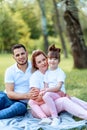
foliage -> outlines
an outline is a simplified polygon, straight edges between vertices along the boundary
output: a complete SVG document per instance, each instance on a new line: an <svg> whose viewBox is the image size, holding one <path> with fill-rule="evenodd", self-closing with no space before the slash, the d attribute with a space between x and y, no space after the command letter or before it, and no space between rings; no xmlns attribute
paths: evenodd
<svg viewBox="0 0 87 130"><path fill-rule="evenodd" d="M5 7L5 12L3 8L1 8L0 11L0 18L1 16L0 21L0 42L1 40L0 49L2 51L8 51L9 53L10 47L11 46L16 43L17 43L18 39L17 40L17 35L16 26L11 16L11 14L10 14L8 9L6 8Z"/></svg>
<svg viewBox="0 0 87 130"><path fill-rule="evenodd" d="M29 35L30 37L29 29L27 25L28 24L24 24L26 23L24 22L22 18L21 20L21 16L20 13L15 13L13 17L14 17L14 20L16 24L17 28L17 35L19 43L23 43L27 48L29 43L30 45L29 40Z"/></svg>
<svg viewBox="0 0 87 130"><path fill-rule="evenodd" d="M38 12L38 16L37 14L35 11L36 9L37 8L37 10L39 9L37 7L36 4L34 8L34 6L32 7L33 6L29 7L29 5L27 5L26 8L24 8L21 12L22 17L23 19L26 23L30 29L29 31L31 32L30 37L32 39L38 39L40 37L41 31L41 25L39 21L40 21L39 16L38 18L39 14L40 16L39 11Z"/></svg>
<svg viewBox="0 0 87 130"><path fill-rule="evenodd" d="M10 51L10 48L13 44L21 42L27 46L27 49L28 47L31 53L33 49L41 48L42 50L44 46L44 40L42 37L41 17L41 13L37 0L32 1L28 0L14 0L10 1L0 0L0 52ZM59 45L59 34L57 28L57 24L55 20L55 16L53 2L52 0L46 0L48 1L44 1L45 5L45 9L47 21L48 37L49 43L55 42L56 40L56 45ZM60 19L62 27L62 31L65 37L64 37L67 42L67 47L68 49L70 54L71 52L70 47L70 43L68 39L68 36L66 30L66 25L63 18L63 15L65 7L64 0L56 0L58 7ZM84 3L76 0L77 4L77 6L79 9L79 14L81 23L83 28L85 41L86 41L86 36L87 30L86 21L87 21L84 13L82 9ZM57 43L57 39L58 37L58 41ZM84 5L86 5L85 3ZM61 45L61 42L60 43Z"/></svg>

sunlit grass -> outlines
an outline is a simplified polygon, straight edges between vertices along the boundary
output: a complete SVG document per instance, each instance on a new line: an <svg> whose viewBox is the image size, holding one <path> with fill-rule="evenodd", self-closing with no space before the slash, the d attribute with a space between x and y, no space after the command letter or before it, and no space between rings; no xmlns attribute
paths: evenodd
<svg viewBox="0 0 87 130"><path fill-rule="evenodd" d="M73 68L73 59L71 55L68 55L68 58L64 58L64 55L62 55L60 61L59 66L66 72L71 72Z"/></svg>
<svg viewBox="0 0 87 130"><path fill-rule="evenodd" d="M87 95L86 97L87 93L87 69L75 69L73 66L73 60L72 56L68 56L68 57L66 60L62 55L61 60L59 66L65 71L66 75L66 83L65 81L67 93L71 95L72 96L77 96L77 97L85 100L86 102L87 100Z"/></svg>
<svg viewBox="0 0 87 130"><path fill-rule="evenodd" d="M14 63L14 61L10 54L0 54L0 90L3 90L4 86L4 74L7 67Z"/></svg>
<svg viewBox="0 0 87 130"><path fill-rule="evenodd" d="M86 79L87 75L87 69L81 70L75 69L74 68L71 72L67 73L66 84L67 91L70 95L80 97L82 99L86 100L87 102L87 95L86 97L87 93L87 77Z"/></svg>

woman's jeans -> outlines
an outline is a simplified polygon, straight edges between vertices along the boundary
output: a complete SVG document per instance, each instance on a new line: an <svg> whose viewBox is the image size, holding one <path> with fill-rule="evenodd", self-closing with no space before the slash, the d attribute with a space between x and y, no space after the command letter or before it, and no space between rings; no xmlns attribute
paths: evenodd
<svg viewBox="0 0 87 130"><path fill-rule="evenodd" d="M0 119L4 119L13 117L17 116L21 116L25 114L27 111L27 104L26 104L22 102L9 99L5 93L4 92L0 92Z"/></svg>

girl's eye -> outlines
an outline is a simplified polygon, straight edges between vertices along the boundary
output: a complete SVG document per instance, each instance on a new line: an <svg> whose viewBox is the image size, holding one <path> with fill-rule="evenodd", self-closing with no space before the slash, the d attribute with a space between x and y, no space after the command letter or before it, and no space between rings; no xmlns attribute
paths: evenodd
<svg viewBox="0 0 87 130"><path fill-rule="evenodd" d="M43 61L47 60L45 59L44 57Z"/></svg>
<svg viewBox="0 0 87 130"><path fill-rule="evenodd" d="M48 58L51 60L57 60L57 58Z"/></svg>
<svg viewBox="0 0 87 130"><path fill-rule="evenodd" d="M38 61L38 64L42 63L40 62L42 61Z"/></svg>
<svg viewBox="0 0 87 130"><path fill-rule="evenodd" d="M54 60L57 60L57 58L54 58Z"/></svg>

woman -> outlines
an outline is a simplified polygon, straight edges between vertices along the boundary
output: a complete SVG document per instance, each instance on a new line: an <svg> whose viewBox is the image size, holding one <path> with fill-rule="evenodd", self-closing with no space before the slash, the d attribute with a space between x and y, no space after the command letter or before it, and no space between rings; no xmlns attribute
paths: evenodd
<svg viewBox="0 0 87 130"><path fill-rule="evenodd" d="M31 77L30 80L30 88L32 89L36 88L35 89L37 88L38 96L39 94L39 90L43 89L44 87L44 82L43 84L44 79L44 75L48 68L47 57L44 52L40 50L35 50L37 51L34 51L32 55L32 60L31 58L32 62L32 71L34 72ZM29 103L28 103L31 108L33 116L39 118L43 119L44 117L48 124L49 122L50 124L50 119L46 118L49 116L48 112L46 112L42 110L42 106L44 105L41 97L39 95L39 98L37 98L37 93L34 93L32 100L29 100ZM39 99L41 98L41 103ZM35 102L35 100L37 101L39 102Z"/></svg>
<svg viewBox="0 0 87 130"><path fill-rule="evenodd" d="M57 99L56 98L55 102L57 109L57 111L58 113L64 111L64 110L74 115L75 116L76 116L83 119L87 119L87 102L81 100L75 97L71 97L70 99L67 97L62 97ZM32 65L35 70L36 68L36 71L32 74L30 82L30 86L31 88L36 87L37 89L37 87L41 89L42 88L44 87L44 82L43 84L44 76L45 72L46 72L48 67L47 58L42 51L36 50L38 51L33 52L32 57ZM35 104L33 104L31 103L31 107L33 116L39 118L46 118L50 116L51 116L51 114L48 107L45 103L41 105ZM36 96L35 94L33 99L37 98L36 97ZM49 120L48 122L50 123L51 121ZM32 107L34 105L36 106ZM39 74L36 73L38 72ZM44 124L44 121L43 122Z"/></svg>

